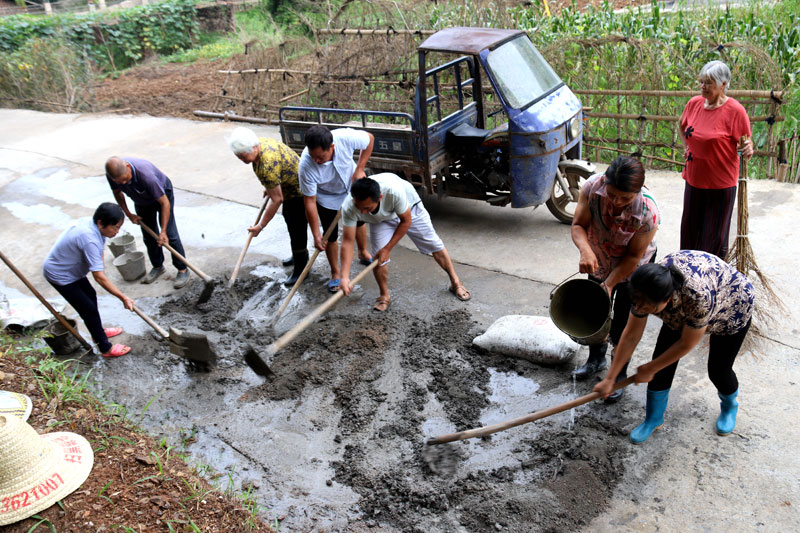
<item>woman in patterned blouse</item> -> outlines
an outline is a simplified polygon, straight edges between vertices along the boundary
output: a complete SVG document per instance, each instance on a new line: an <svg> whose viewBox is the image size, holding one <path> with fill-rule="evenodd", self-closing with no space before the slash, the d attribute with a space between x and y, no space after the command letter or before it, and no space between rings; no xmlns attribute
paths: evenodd
<svg viewBox="0 0 800 533"><path fill-rule="evenodd" d="M705 252L686 250L667 255L660 263L643 265L632 275L633 302L629 319L618 346L608 375L593 389L605 398L610 394L618 373L630 359L643 334L648 314L654 314L664 321L650 362L638 367L636 383L648 383L645 421L632 431L630 438L635 445L647 440L654 431L663 425L669 391L679 360L694 348L705 333L711 334L708 363L709 378L717 389L721 402L721 413L715 425L718 435L727 435L734 429L737 410L738 382L733 366L750 326L754 303L753 287L747 278L730 265L713 255Z"/></svg>

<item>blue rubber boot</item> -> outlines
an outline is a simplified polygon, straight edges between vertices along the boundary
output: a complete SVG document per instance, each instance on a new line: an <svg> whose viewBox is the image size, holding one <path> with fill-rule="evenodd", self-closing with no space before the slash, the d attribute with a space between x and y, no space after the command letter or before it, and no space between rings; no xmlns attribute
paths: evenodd
<svg viewBox="0 0 800 533"><path fill-rule="evenodd" d="M664 422L664 414L666 409L670 388L662 391L653 391L647 390L646 410L646 414L644 422L635 428L630 435L630 441L634 444L640 444L646 441L656 429L660 428Z"/></svg>
<svg viewBox="0 0 800 533"><path fill-rule="evenodd" d="M725 436L731 433L734 429L738 410L738 402L736 399L738 395L738 388L736 391L728 395L718 394L721 401L721 413L716 422L716 430L718 435Z"/></svg>

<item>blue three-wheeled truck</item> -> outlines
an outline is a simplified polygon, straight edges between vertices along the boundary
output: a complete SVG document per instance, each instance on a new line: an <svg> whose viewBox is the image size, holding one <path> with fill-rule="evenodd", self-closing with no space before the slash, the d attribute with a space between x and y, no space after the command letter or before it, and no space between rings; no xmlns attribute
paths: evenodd
<svg viewBox="0 0 800 533"><path fill-rule="evenodd" d="M303 149L305 129L320 122L330 128L347 127L367 130L374 135L375 141L368 167L374 172L393 172L434 194L483 200L498 206L510 205L517 208L545 204L560 222L571 223L582 182L595 171L591 164L581 160L583 120L581 103L554 71L531 42L524 31L484 28L457 28L442 30L430 36L418 48L419 68L413 113L288 106L280 109L280 128L283 141L299 152ZM431 55L456 54L456 58L429 69L425 60Z"/></svg>

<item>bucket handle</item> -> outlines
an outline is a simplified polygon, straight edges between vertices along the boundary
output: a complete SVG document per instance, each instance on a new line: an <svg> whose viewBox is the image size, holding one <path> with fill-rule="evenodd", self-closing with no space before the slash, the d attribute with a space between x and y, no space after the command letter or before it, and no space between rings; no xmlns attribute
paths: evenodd
<svg viewBox="0 0 800 533"><path fill-rule="evenodd" d="M552 300L554 294L557 289L571 278L580 273L581 272L577 272L572 274L565 279L561 281L561 282L554 286L550 293L550 299ZM612 290L612 294L609 298L611 307L610 315L609 316L613 317L614 303L616 296L616 292ZM601 287L604 284L600 283ZM591 281L595 281L588 278Z"/></svg>
<svg viewBox="0 0 800 533"><path fill-rule="evenodd" d="M571 278L580 273L581 272L575 272L559 283L554 286L550 293L550 299L552 300L555 291L562 285Z"/></svg>

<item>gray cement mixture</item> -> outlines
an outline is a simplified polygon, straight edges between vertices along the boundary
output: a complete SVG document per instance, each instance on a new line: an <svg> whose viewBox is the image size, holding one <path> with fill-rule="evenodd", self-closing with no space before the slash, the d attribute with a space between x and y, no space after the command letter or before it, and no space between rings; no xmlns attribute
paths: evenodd
<svg viewBox="0 0 800 533"><path fill-rule="evenodd" d="M484 413L494 405L504 405L517 394L568 399L578 394L567 378L568 368L549 368L481 352L470 343L481 331L467 310L444 310L427 321L394 309L382 315L344 304L312 326L267 362L275 374L270 380L254 376L241 359L248 345L262 353L277 334L265 325L286 293L271 277L244 276L232 291L219 286L208 303L197 305L201 282L175 295L150 300L157 322L208 335L220 358L218 366L207 374L169 353L166 344L147 334L136 341L138 356L118 360L119 366L95 365L95 376L109 397L125 397L129 406L149 406L141 418L146 428L166 435L177 446L177 433L193 433L198 442L190 450L215 469L229 472L240 486L256 485L260 500L281 522L283 531L346 531L375 528L385 531L564 531L586 525L605 508L624 472L626 459L632 452L617 424L603 420L603 405L590 406L588 414L558 417L475 441L430 447L423 444L428 437L485 425ZM308 433L303 457L293 457L288 445L259 420L267 413L269 418L289 421L293 431ZM298 409L314 411L307 423L291 424ZM318 472L311 485L305 468ZM504 389L492 377L503 377Z"/></svg>

